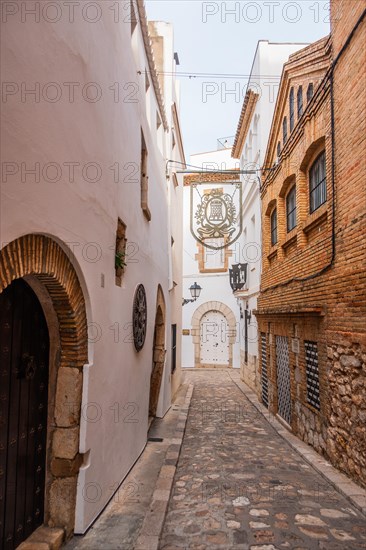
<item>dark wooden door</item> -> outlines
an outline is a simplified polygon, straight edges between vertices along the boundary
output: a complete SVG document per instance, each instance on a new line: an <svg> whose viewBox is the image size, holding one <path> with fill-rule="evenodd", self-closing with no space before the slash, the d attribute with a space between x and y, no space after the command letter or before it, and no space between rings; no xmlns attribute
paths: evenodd
<svg viewBox="0 0 366 550"><path fill-rule="evenodd" d="M43 312L37 297L29 286L21 279L13 282L0 296L0 532L2 549L14 549L42 523L44 518L44 499L47 425L49 339L48 330Z"/></svg>

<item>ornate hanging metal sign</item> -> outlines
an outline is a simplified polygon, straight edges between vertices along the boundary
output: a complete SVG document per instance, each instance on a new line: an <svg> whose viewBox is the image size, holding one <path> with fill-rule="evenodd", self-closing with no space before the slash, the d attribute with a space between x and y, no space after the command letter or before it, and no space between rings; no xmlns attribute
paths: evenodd
<svg viewBox="0 0 366 550"><path fill-rule="evenodd" d="M219 250L227 247L234 243L240 236L242 232L242 217L241 213L242 201L242 189L241 182L233 181L216 183L206 182L192 183L190 187L190 229L194 238L204 246L215 250ZM210 188L206 188L209 184Z"/></svg>
<svg viewBox="0 0 366 550"><path fill-rule="evenodd" d="M141 283L137 288L135 293L133 307L133 336L135 349L139 352L143 348L145 340L146 335L147 319L147 305L146 294L144 286Z"/></svg>

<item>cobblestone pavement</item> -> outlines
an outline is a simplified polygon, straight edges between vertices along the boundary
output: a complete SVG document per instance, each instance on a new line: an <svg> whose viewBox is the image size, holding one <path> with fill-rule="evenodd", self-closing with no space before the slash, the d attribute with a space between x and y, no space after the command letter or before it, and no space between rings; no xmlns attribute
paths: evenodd
<svg viewBox="0 0 366 550"><path fill-rule="evenodd" d="M159 546L160 550L248 549L255 550L296 549L353 550L366 549L366 518L341 494L306 462L287 442L282 439L267 421L246 398L230 377L230 371L202 371L185 372L185 381L195 384L182 448L177 467L165 522Z"/></svg>
<svg viewBox="0 0 366 550"><path fill-rule="evenodd" d="M84 536L76 536L64 546L64 550L133 550L141 548L137 541L147 519L155 521L152 530L159 528L159 521L163 524L165 509L160 515L161 501L153 503L153 495L158 491L166 487L159 487L159 475L166 461L166 452L172 447L171 443L175 441L180 412L183 406L187 388L182 385L175 399L175 403L163 419L156 419L151 427L149 434L150 438L161 438L161 442L148 441L144 451L103 512ZM147 546L143 545L141 550L148 550Z"/></svg>

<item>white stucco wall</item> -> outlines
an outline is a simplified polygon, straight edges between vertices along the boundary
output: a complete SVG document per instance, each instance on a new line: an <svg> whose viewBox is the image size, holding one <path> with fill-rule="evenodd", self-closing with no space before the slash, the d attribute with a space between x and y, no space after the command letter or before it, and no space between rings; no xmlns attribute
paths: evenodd
<svg viewBox="0 0 366 550"><path fill-rule="evenodd" d="M42 16L38 23L30 16L22 23L20 12L9 18L3 28L2 79L12 84L3 104L2 145L2 162L10 162L14 174L2 179L1 222L1 246L25 234L38 233L50 235L74 254L84 291L87 307L89 334L89 364L84 367L83 402L79 451L86 459L79 473L75 531L82 534L102 510L145 446L147 434L149 394L157 288L161 284L167 308L166 347L170 357L170 330L169 269L170 231L168 215L168 197L164 158L161 149L167 147L165 140L158 148L155 118L158 107L152 85L148 102L145 96L145 70L148 66L139 25L133 36L135 56L131 47L130 23L116 22L108 5L98 1L101 12L100 20L92 23L82 18L78 9L72 26L65 15L57 23L49 23ZM141 352L135 351L132 339L132 311L135 288L142 282L147 292L148 328L145 344ZM115 285L115 242L118 216L126 225L128 263L121 288ZM140 143L142 127L148 149L149 203L152 219L148 223L140 207ZM165 382L158 412L163 415L170 403L170 386ZM40 179L25 171L34 167L39 163ZM70 100L69 87L63 83L74 83L74 101ZM36 90L36 96L20 92L24 88ZM70 176L70 164L76 162L74 176ZM56 101L48 100L60 91L62 96ZM97 92L100 96L96 102L90 100ZM48 89L48 83L57 83Z"/></svg>
<svg viewBox="0 0 366 550"><path fill-rule="evenodd" d="M233 368L239 368L240 364L239 308L229 283L229 272L223 273L200 273L195 256L198 252L197 243L190 231L190 186L184 186L183 211L183 298L191 298L189 287L196 281L202 288L201 295L197 301L183 305L183 322L182 329L192 330L192 317L196 309L207 302L218 301L228 306L236 317L237 329L237 337L236 342L233 346ZM200 154L192 155L190 159L191 170L195 170L196 165L198 169L217 170L228 170L236 168L239 162L231 158L231 149L224 149ZM182 336L182 367L195 367L194 352L194 346L191 334ZM212 183L202 186L202 191L212 188ZM235 261L235 253L229 260L229 268ZM229 249L235 251L235 242ZM211 251L218 255L222 252Z"/></svg>
<svg viewBox="0 0 366 550"><path fill-rule="evenodd" d="M157 411L157 416L164 416L170 404L172 397L179 387L181 379L182 308L182 264L183 260L182 249L182 224L183 214L182 210L183 196L183 175L176 172L183 170L185 160L184 155L182 137L180 133L179 119L175 121L173 112L179 112L179 82L170 76L161 78L166 114L170 131L166 134L165 147L168 152L165 159L173 162L166 162L166 180L168 204L168 216L170 232L168 252L169 270L169 285L170 323L167 329L167 337L168 343L166 368L164 374ZM154 21L149 23L150 34L158 37L158 42L153 47L157 70L171 75L176 73L176 64L174 58L174 34L172 24L167 22ZM172 374L171 363L172 359L171 340L172 324L176 325L176 370Z"/></svg>

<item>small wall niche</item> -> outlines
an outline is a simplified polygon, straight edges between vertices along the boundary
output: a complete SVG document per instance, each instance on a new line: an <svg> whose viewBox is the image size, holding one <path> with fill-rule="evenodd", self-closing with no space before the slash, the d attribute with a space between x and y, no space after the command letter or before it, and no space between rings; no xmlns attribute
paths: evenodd
<svg viewBox="0 0 366 550"><path fill-rule="evenodd" d="M126 265L126 246L127 242L126 235L126 225L119 217L118 219L117 229L116 236L115 259L115 281L117 286L121 286L124 272Z"/></svg>

